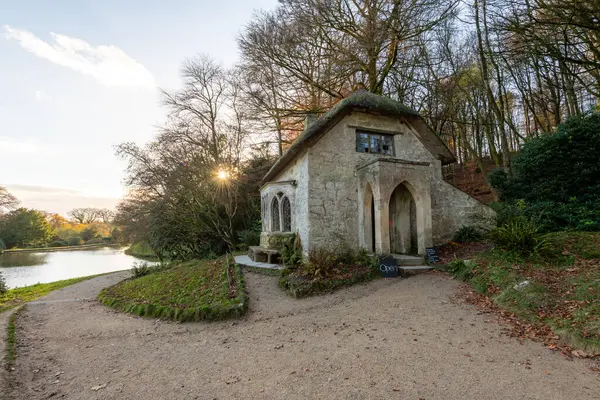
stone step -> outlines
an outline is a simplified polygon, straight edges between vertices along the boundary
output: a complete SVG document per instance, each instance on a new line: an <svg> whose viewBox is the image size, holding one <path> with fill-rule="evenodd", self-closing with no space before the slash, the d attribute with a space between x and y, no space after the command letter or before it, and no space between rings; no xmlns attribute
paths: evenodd
<svg viewBox="0 0 600 400"><path fill-rule="evenodd" d="M392 256L395 258L397 263L399 267L402 266L422 266L424 263L424 257L420 256L413 256L401 254L393 254Z"/></svg>
<svg viewBox="0 0 600 400"><path fill-rule="evenodd" d="M429 266L422 265L419 265L415 266L400 266L398 267L400 275L403 277L414 275L421 273L426 272L433 270L433 267Z"/></svg>

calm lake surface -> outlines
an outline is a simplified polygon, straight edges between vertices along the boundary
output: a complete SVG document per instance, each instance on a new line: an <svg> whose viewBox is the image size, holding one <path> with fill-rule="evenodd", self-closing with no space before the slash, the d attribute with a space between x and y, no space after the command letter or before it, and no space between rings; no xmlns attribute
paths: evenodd
<svg viewBox="0 0 600 400"><path fill-rule="evenodd" d="M128 269L132 267L133 263L140 260L122 253L124 249L106 247L87 250L30 253L26 252L0 254L0 270L9 288L27 286L39 283L46 283L61 280L104 273Z"/></svg>

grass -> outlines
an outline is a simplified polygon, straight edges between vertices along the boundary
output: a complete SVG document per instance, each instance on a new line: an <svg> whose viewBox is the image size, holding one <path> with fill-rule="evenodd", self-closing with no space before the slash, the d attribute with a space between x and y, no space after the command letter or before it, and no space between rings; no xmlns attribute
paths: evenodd
<svg viewBox="0 0 600 400"><path fill-rule="evenodd" d="M99 275L94 275L69 279L48 283L39 283L34 285L12 289L8 290L4 295L0 295L0 312L16 307L26 302L34 300L51 292L79 282L81 282L104 274L97 274Z"/></svg>
<svg viewBox="0 0 600 400"><path fill-rule="evenodd" d="M232 257L228 256L215 260L194 260L178 264L173 264L167 269L158 270L142 277L129 279L101 291L98 297L103 304L122 311L142 316L180 321L218 320L244 315L248 302L241 270L233 261Z"/></svg>
<svg viewBox="0 0 600 400"><path fill-rule="evenodd" d="M25 306L23 306L14 312L9 318L7 329L6 348L5 360L6 362L6 367L9 371L13 369L16 358L16 349L17 345L16 332L16 320L19 314L24 310Z"/></svg>
<svg viewBox="0 0 600 400"><path fill-rule="evenodd" d="M547 239L551 244L551 248L542 254L525 257L502 250L496 249L479 254L467 262L457 260L450 265L448 269L455 277L469 283L475 291L491 298L496 305L533 325L559 336L573 346L591 353L600 352L600 233L584 232L561 232L548 235ZM515 288L516 284L529 281L520 288Z"/></svg>
<svg viewBox="0 0 600 400"><path fill-rule="evenodd" d="M125 254L139 258L148 260L153 261L158 259L157 255L151 248L149 244L145 242L140 242L132 245L124 251Z"/></svg>

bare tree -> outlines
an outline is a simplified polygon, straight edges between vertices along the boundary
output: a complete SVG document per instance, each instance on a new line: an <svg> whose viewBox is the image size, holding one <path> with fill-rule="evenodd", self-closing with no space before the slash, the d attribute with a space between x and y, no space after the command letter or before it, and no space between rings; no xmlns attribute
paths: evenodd
<svg viewBox="0 0 600 400"><path fill-rule="evenodd" d="M18 199L14 196L8 192L6 188L2 186L0 186L0 212L4 209L12 209L16 207L19 203Z"/></svg>
<svg viewBox="0 0 600 400"><path fill-rule="evenodd" d="M100 217L100 210L96 208L76 208L68 212L69 217L74 221L81 224L89 224L98 221Z"/></svg>

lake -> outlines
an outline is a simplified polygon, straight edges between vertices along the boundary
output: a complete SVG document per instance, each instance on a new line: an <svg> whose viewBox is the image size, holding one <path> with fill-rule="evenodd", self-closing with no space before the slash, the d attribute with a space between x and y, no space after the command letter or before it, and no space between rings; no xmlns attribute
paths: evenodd
<svg viewBox="0 0 600 400"><path fill-rule="evenodd" d="M27 286L39 283L46 283L61 280L104 273L128 269L132 267L133 263L140 260L125 254L122 249L106 247L87 250L46 252L21 252L0 254L0 270L9 288Z"/></svg>

